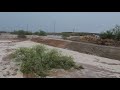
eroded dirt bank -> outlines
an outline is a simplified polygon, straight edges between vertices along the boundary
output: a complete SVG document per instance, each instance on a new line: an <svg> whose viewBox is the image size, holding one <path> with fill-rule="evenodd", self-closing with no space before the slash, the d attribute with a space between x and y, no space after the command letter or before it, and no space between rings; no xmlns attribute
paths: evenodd
<svg viewBox="0 0 120 90"><path fill-rule="evenodd" d="M65 48L70 50L77 51L81 53L92 54L90 55L95 55L107 58L120 60L120 47L116 47L108 46L99 45L88 43L78 42L66 40L58 39L44 38L38 37L40 38L33 38L31 39L32 41L41 43L52 46L61 48Z"/></svg>

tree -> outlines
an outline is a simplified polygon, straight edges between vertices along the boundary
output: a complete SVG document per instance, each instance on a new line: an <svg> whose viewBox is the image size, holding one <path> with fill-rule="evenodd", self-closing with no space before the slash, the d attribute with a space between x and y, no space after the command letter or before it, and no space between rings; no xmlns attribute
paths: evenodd
<svg viewBox="0 0 120 90"><path fill-rule="evenodd" d="M25 31L23 30L18 30L20 31L16 31L16 33L18 36L18 38L26 38L25 33Z"/></svg>
<svg viewBox="0 0 120 90"><path fill-rule="evenodd" d="M42 30L38 30L40 31L33 33L36 35L42 36L46 36L48 34L44 31Z"/></svg>
<svg viewBox="0 0 120 90"><path fill-rule="evenodd" d="M118 25L116 25L114 29L113 27L113 33L115 37L113 38L116 40L120 40L120 26Z"/></svg>
<svg viewBox="0 0 120 90"><path fill-rule="evenodd" d="M46 36L48 34L44 31L40 30L40 31L39 35L42 36Z"/></svg>
<svg viewBox="0 0 120 90"><path fill-rule="evenodd" d="M105 32L100 33L100 37L103 39L109 39L120 40L120 26L118 25L117 25L113 28L114 29L108 30Z"/></svg>

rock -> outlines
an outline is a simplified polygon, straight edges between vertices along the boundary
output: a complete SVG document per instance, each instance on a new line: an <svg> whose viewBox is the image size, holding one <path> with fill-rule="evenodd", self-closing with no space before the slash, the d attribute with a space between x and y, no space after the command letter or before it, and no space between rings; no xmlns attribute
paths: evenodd
<svg viewBox="0 0 120 90"><path fill-rule="evenodd" d="M18 69L17 67L16 69L13 70L17 72L18 70Z"/></svg>
<svg viewBox="0 0 120 90"><path fill-rule="evenodd" d="M0 72L2 72L1 69Z"/></svg>
<svg viewBox="0 0 120 90"><path fill-rule="evenodd" d="M1 62L0 62L1 65L3 63Z"/></svg>
<svg viewBox="0 0 120 90"><path fill-rule="evenodd" d="M11 66L10 69L11 70L15 70L17 68L15 66Z"/></svg>
<svg viewBox="0 0 120 90"><path fill-rule="evenodd" d="M6 67L2 67L2 70L8 69Z"/></svg>
<svg viewBox="0 0 120 90"><path fill-rule="evenodd" d="M46 76L46 78L56 78L51 76L50 76ZM40 78L41 78L41 77L40 76Z"/></svg>
<svg viewBox="0 0 120 90"><path fill-rule="evenodd" d="M14 70L14 67L10 67L10 70Z"/></svg>
<svg viewBox="0 0 120 90"><path fill-rule="evenodd" d="M15 75L17 75L17 73L18 72L14 71L10 74L14 76Z"/></svg>
<svg viewBox="0 0 120 90"><path fill-rule="evenodd" d="M11 63L9 62L5 62L4 65L9 65Z"/></svg>
<svg viewBox="0 0 120 90"><path fill-rule="evenodd" d="M9 65L10 63L10 61L4 61L3 60L2 65Z"/></svg>
<svg viewBox="0 0 120 90"><path fill-rule="evenodd" d="M81 65L77 66L74 68L78 70L84 69Z"/></svg>
<svg viewBox="0 0 120 90"><path fill-rule="evenodd" d="M18 71L18 68L14 67L10 67L10 70Z"/></svg>
<svg viewBox="0 0 120 90"><path fill-rule="evenodd" d="M8 71L4 72L3 71L3 76L7 76L10 75L10 72Z"/></svg>

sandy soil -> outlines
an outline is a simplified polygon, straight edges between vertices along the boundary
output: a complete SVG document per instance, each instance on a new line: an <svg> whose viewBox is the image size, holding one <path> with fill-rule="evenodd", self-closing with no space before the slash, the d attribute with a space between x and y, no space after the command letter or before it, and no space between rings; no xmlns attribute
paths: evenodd
<svg viewBox="0 0 120 90"><path fill-rule="evenodd" d="M67 71L67 72L63 70L53 70L53 73L49 76L47 77L55 78L53 77L74 78L119 78L120 76L120 61L118 60L110 59L96 56L92 55L85 54L74 51L69 50L45 45L46 46L49 48L55 48L57 49L65 55L69 55L73 57L75 62L78 64L82 65L85 68L81 70L75 70ZM6 56L17 48L22 47L31 47L35 45L37 45L40 43L36 43L31 41L28 41L14 42L7 40L0 40L0 77L3 78L22 78L23 76L21 72L19 71L19 67L12 61L5 58Z"/></svg>

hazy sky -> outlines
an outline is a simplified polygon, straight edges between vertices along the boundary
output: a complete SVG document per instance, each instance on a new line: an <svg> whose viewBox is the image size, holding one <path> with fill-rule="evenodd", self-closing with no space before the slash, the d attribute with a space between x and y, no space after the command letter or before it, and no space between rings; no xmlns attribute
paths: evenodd
<svg viewBox="0 0 120 90"><path fill-rule="evenodd" d="M56 32L71 31L75 28L75 31L80 32L100 32L109 29L113 27L117 24L120 25L120 12L0 12L0 30L6 30L23 29L27 29L27 23L28 25L28 30L32 31L36 31L40 29L42 29L49 32L53 32L54 30L54 22L56 22L55 26L55 30Z"/></svg>

